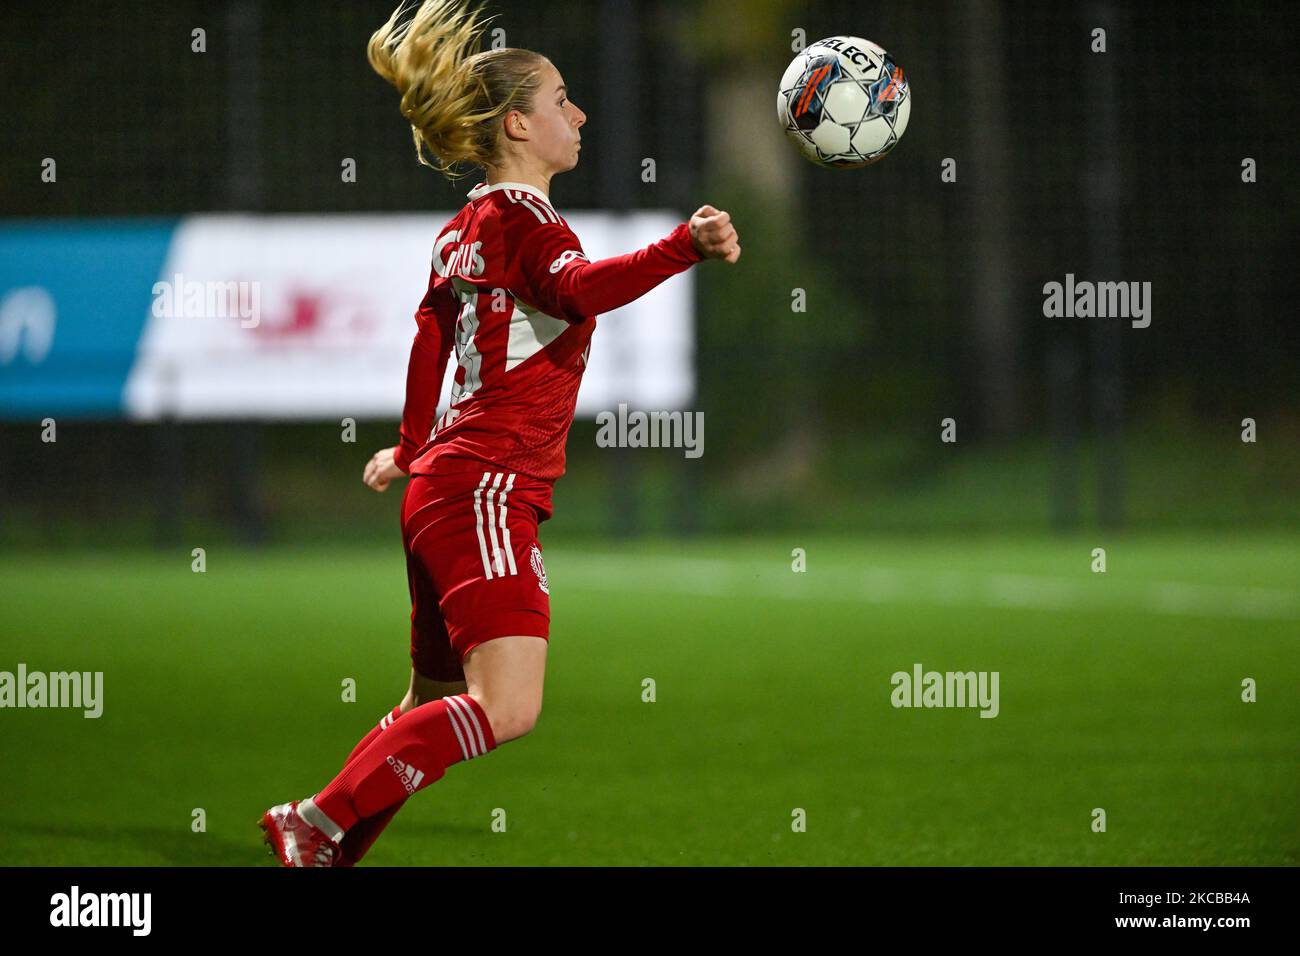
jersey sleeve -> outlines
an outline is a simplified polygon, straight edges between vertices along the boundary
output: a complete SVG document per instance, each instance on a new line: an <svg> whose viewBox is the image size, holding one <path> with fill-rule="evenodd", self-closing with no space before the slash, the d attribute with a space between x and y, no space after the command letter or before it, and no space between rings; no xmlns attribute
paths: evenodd
<svg viewBox="0 0 1300 956"><path fill-rule="evenodd" d="M519 261L524 287L515 291L518 296L544 312L572 323L619 308L637 299L670 277L703 260L691 240L687 223L681 223L665 238L633 252L592 262L588 260L577 237L564 222L537 223L526 231L519 245Z"/></svg>
<svg viewBox="0 0 1300 956"><path fill-rule="evenodd" d="M417 328L409 359L404 410L399 432L399 444L393 461L403 472L407 472L421 447L429 440L450 353L453 345L457 308L451 292L446 285L431 284L430 289L416 314Z"/></svg>

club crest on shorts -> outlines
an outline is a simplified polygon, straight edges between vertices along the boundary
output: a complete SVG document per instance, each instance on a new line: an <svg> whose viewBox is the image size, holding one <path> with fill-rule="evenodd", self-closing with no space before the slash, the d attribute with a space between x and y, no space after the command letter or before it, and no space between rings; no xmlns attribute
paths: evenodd
<svg viewBox="0 0 1300 956"><path fill-rule="evenodd" d="M530 551L530 564L535 574L538 579L539 587L543 592L549 595L549 591L547 578L542 558L542 552L537 542L533 542Z"/></svg>

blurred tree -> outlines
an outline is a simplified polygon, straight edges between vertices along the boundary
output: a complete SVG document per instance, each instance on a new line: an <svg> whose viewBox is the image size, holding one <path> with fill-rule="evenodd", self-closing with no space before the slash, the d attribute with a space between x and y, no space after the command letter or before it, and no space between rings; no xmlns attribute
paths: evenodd
<svg viewBox="0 0 1300 956"><path fill-rule="evenodd" d="M731 449L725 458L734 465L738 489L761 497L804 484L816 470L818 453L826 434L822 403L825 382L835 379L833 368L856 338L854 302L816 255L816 244L800 201L799 157L776 122L777 81L791 58L807 41L792 14L801 7L789 0L750 0L701 4L683 18L677 40L685 55L697 60L704 91L705 199L730 212L741 236L742 257L737 267L702 272L698 348L702 397L714 421L725 421L724 433L711 441ZM806 311L793 308L797 299L806 304Z"/></svg>
<svg viewBox="0 0 1300 956"><path fill-rule="evenodd" d="M980 182L972 203L973 227L970 232L971 298L967 318L976 347L980 372L975 380L981 429L987 435L1006 439L1016 433L1022 418L1018 388L1022 380L1017 348L1020 324L1012 307L1012 282L1017 272L1011 225L1013 203L1007 117L1009 89L1005 74L1009 65L1004 54L1001 5L993 0L972 0L959 6L966 65L966 118L970 128L971 162Z"/></svg>

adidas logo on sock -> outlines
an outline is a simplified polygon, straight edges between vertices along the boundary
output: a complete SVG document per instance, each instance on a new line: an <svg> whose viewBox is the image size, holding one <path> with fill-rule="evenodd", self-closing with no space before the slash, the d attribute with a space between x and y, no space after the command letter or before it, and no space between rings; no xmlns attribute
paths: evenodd
<svg viewBox="0 0 1300 956"><path fill-rule="evenodd" d="M414 793L425 776L424 772L418 770L409 764L390 756L387 757L387 761L399 778L408 793Z"/></svg>

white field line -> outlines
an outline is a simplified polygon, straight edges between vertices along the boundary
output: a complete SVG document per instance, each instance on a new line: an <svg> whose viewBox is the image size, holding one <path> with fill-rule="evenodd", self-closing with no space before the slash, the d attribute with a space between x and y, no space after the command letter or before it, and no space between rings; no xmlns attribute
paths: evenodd
<svg viewBox="0 0 1300 956"><path fill-rule="evenodd" d="M1080 573L1079 579L1056 576L950 571L928 573L871 566L855 572L841 565L795 573L787 565L667 556L637 556L556 551L553 560L561 587L600 590L641 590L702 596L982 607L1013 609L1110 611L1126 609L1161 615L1272 620L1300 620L1300 590L1168 581L1126 581L1111 574Z"/></svg>

